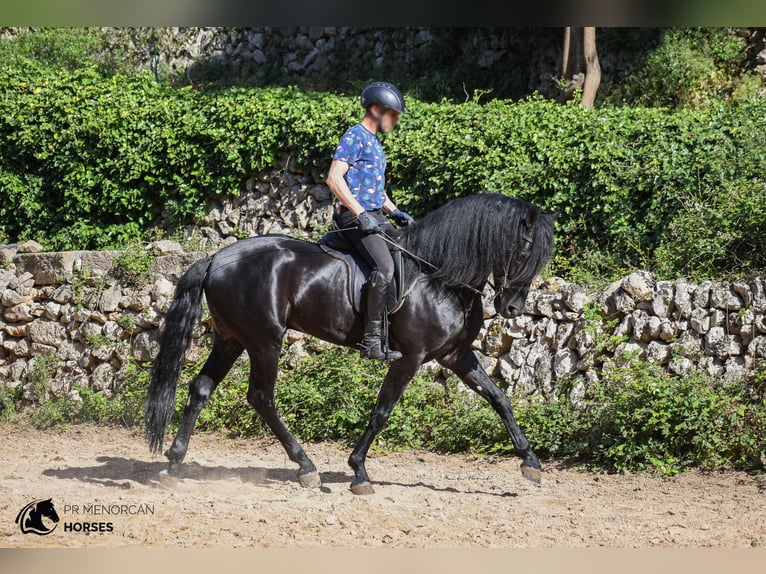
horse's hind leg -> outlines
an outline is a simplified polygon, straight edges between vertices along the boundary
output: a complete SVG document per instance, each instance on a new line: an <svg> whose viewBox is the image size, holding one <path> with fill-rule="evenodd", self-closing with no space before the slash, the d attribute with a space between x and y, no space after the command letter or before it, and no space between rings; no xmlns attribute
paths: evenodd
<svg viewBox="0 0 766 574"><path fill-rule="evenodd" d="M231 368L234 362L244 349L240 343L233 339L216 339L211 352L205 364L197 376L191 381L189 389L189 397L184 410L177 434L171 446L165 453L170 462L168 472L174 474L178 472L188 449L190 438L198 416L201 410L209 400L212 393Z"/></svg>
<svg viewBox="0 0 766 574"><path fill-rule="evenodd" d="M254 350L247 349L250 357L251 369L247 399L264 420L280 442L291 460L299 465L298 478L302 486L320 487L321 483L319 475L314 464L306 454L304 450L287 428L279 416L274 403L274 390L277 374L280 349L279 346L270 347L264 346Z"/></svg>

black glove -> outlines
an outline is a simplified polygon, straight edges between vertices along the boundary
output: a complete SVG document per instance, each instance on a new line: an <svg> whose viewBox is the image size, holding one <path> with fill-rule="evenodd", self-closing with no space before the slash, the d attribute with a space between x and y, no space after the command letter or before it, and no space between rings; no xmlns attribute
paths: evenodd
<svg viewBox="0 0 766 574"><path fill-rule="evenodd" d="M358 215L359 225L360 230L368 234L377 233L381 231L380 225L376 219L367 212L365 211Z"/></svg>
<svg viewBox="0 0 766 574"><path fill-rule="evenodd" d="M409 225L415 221L409 214L398 209L395 209L390 215L393 220L401 227L405 227Z"/></svg>

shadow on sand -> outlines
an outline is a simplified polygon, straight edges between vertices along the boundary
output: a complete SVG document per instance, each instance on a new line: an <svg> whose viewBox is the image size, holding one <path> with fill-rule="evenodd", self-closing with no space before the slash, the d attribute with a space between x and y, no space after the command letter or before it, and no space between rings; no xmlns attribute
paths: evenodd
<svg viewBox="0 0 766 574"><path fill-rule="evenodd" d="M160 472L167 468L167 463L163 461L147 461L118 457L101 456L96 459L99 465L79 467L68 467L44 470L42 475L63 479L72 479L113 488L128 489L132 487L132 482L151 487L156 485ZM180 480L188 479L203 482L224 481L236 479L246 484L265 486L275 483L297 483L297 469L283 468L206 466L195 462L184 463L176 477ZM375 481L374 486L396 486L408 488L424 488L437 492L446 492L468 494L478 494L502 497L518 497L516 492L493 492L433 486L420 481L411 483L384 481ZM350 484L353 477L350 473L329 471L320 473L323 484Z"/></svg>

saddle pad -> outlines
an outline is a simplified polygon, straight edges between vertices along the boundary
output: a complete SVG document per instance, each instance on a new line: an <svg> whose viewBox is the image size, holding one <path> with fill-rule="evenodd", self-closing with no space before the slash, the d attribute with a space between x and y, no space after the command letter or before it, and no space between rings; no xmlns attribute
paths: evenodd
<svg viewBox="0 0 766 574"><path fill-rule="evenodd" d="M328 245L327 235L319 241L320 248L329 255L341 261L346 265L348 272L347 286L349 299L354 310L361 315L364 315L365 303L366 299L364 286L370 276L371 268L367 262L355 251L349 251L337 249ZM389 292L389 299L387 305L389 315L393 314L401 308L402 298L403 272L401 262L402 256L400 250L392 251L395 271L392 286ZM331 243L338 245L335 237ZM350 246L350 242L345 244Z"/></svg>

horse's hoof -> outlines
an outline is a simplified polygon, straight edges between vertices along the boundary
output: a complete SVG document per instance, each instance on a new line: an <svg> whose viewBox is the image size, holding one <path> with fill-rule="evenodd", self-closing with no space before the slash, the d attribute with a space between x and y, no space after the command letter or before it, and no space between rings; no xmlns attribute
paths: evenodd
<svg viewBox="0 0 766 574"><path fill-rule="evenodd" d="M166 474L174 476L178 476L181 470L182 466L182 461L171 461L168 466L167 470L161 472L167 473Z"/></svg>
<svg viewBox="0 0 766 574"><path fill-rule="evenodd" d="M174 476L167 470L164 470L159 473L158 478L160 484L166 487L175 487L178 483L178 479Z"/></svg>
<svg viewBox="0 0 766 574"><path fill-rule="evenodd" d="M358 495L369 495L374 493L374 489L370 482L365 481L360 483L352 483L350 487L353 494Z"/></svg>
<svg viewBox="0 0 766 574"><path fill-rule="evenodd" d="M532 482L539 485L541 482L541 470L538 468L536 468L522 464L521 466L521 470L523 477Z"/></svg>
<svg viewBox="0 0 766 574"><path fill-rule="evenodd" d="M302 487L316 488L320 488L322 485L320 476L317 471L311 471L306 473L298 475L298 481Z"/></svg>

